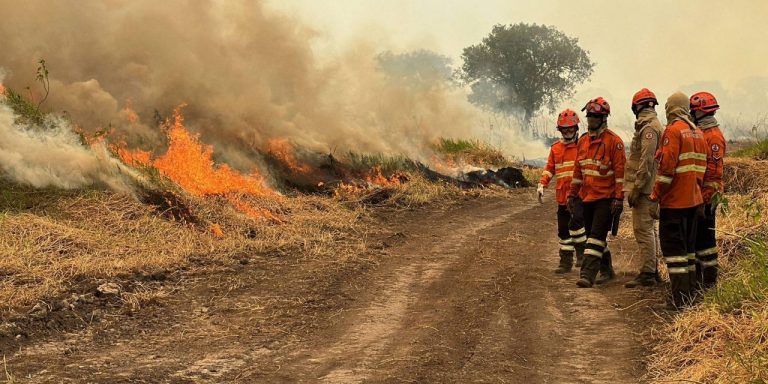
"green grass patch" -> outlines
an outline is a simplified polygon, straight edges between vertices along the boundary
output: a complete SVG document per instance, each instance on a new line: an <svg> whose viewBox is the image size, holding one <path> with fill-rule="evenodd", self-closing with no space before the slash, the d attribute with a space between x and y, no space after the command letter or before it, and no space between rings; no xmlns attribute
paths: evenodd
<svg viewBox="0 0 768 384"><path fill-rule="evenodd" d="M500 150L492 146L477 140L470 140L446 138L442 138L432 146L435 151L454 163L461 163L479 166L493 166L497 167L510 166L515 164L514 159L507 159Z"/></svg>
<svg viewBox="0 0 768 384"><path fill-rule="evenodd" d="M404 156L400 155L393 156L381 154L365 154L350 151L346 155L343 161L349 165L353 170L365 172L377 167L385 174L389 174L400 171L411 171L419 169L418 164L414 161Z"/></svg>
<svg viewBox="0 0 768 384"><path fill-rule="evenodd" d="M748 147L734 152L729 155L736 157L741 157L752 158L758 160L768 160L768 139L764 139Z"/></svg>
<svg viewBox="0 0 768 384"><path fill-rule="evenodd" d="M43 126L44 120L44 115L40 110L36 104L11 88L6 88L4 103L10 107L13 110L17 117L16 124L30 125Z"/></svg>
<svg viewBox="0 0 768 384"><path fill-rule="evenodd" d="M709 291L705 294L704 303L713 307L722 313L728 313L741 308L748 303L763 303L768 302L768 250L764 242L755 242L751 245L749 255L738 261L735 266L725 277L716 288Z"/></svg>
<svg viewBox="0 0 768 384"><path fill-rule="evenodd" d="M469 140L445 138L441 138L435 145L435 149L440 153L449 154L453 154L469 152L483 150L487 145L482 144L479 140Z"/></svg>

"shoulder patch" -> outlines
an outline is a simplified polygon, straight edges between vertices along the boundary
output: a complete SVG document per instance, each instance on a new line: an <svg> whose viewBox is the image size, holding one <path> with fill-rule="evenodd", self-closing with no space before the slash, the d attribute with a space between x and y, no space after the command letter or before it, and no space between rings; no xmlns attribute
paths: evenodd
<svg viewBox="0 0 768 384"><path fill-rule="evenodd" d="M624 146L623 147L623 143L619 142L616 146L617 150L623 150Z"/></svg>
<svg viewBox="0 0 768 384"><path fill-rule="evenodd" d="M720 146L717 144L712 144L711 148L712 152L718 152L720 150Z"/></svg>
<svg viewBox="0 0 768 384"><path fill-rule="evenodd" d="M663 145L668 145L669 143L669 138L667 137L665 137L663 141Z"/></svg>
<svg viewBox="0 0 768 384"><path fill-rule="evenodd" d="M648 140L653 139L654 135L652 131L649 131L645 133L644 138Z"/></svg>

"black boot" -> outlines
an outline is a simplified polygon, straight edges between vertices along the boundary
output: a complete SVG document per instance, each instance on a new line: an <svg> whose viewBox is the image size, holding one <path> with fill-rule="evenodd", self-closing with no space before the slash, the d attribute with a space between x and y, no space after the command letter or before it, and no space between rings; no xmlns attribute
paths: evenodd
<svg viewBox="0 0 768 384"><path fill-rule="evenodd" d="M575 266L579 269L582 265L584 257L584 247L585 249L584 243L580 243L582 244L576 244L575 247L576 261Z"/></svg>
<svg viewBox="0 0 768 384"><path fill-rule="evenodd" d="M595 279L600 268L600 258L596 257L597 256L586 255L583 261L580 272L580 279L576 282L577 286L584 288L589 288L593 286Z"/></svg>
<svg viewBox="0 0 768 384"><path fill-rule="evenodd" d="M710 289L716 286L718 275L718 265L709 266L702 268L702 280L704 290Z"/></svg>
<svg viewBox="0 0 768 384"><path fill-rule="evenodd" d="M680 274L670 274L670 302L678 310L683 308L690 304L691 296L691 286L689 274L684 273Z"/></svg>
<svg viewBox="0 0 768 384"><path fill-rule="evenodd" d="M626 283L625 286L627 288L634 288L640 286L648 287L653 286L657 283L656 278L657 274L656 272L650 273L652 272L641 272L632 280Z"/></svg>
<svg viewBox="0 0 768 384"><path fill-rule="evenodd" d="M615 278L615 273L612 267L612 259L610 251L606 251L600 261L600 275L595 282L595 284L601 285Z"/></svg>
<svg viewBox="0 0 768 384"><path fill-rule="evenodd" d="M568 251L560 250L559 254L560 256L560 263L558 267L554 272L557 274L562 274L570 272L572 270L573 260L573 251Z"/></svg>

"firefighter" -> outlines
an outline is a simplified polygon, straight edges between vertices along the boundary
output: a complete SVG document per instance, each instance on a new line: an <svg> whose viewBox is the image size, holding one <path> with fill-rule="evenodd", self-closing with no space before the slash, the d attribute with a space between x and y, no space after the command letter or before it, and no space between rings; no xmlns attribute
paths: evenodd
<svg viewBox="0 0 768 384"><path fill-rule="evenodd" d="M715 236L715 216L718 203L724 190L723 177L723 156L726 150L726 142L714 115L719 108L717 101L710 92L698 92L690 97L690 107L693 119L698 128L702 130L707 149L707 163L703 181L702 196L705 205L704 216L698 221L696 243L695 247L697 267L697 286L706 289L713 287L716 283L718 272L718 249Z"/></svg>
<svg viewBox="0 0 768 384"><path fill-rule="evenodd" d="M607 118L610 113L610 106L605 99L599 97L588 102L582 110L587 112L588 132L580 137L577 144L577 156L568 201L569 210L576 215L582 215L588 238L585 246L584 257L577 286L585 288L608 281L616 276L612 267L611 254L607 244L607 235L612 226L614 217L618 217L623 209L623 183L625 160L624 144L620 137L607 128ZM596 279L599 271L600 278Z"/></svg>
<svg viewBox="0 0 768 384"><path fill-rule="evenodd" d="M659 144L662 131L662 127L654 107L658 104L655 94L645 87L633 95L631 108L636 117L635 131L630 148L630 152L625 171L624 191L627 195L627 203L632 210L633 228L634 235L638 245L641 263L639 274L632 280L626 283L624 287L631 288L639 286L654 286L659 280L657 269L657 257L658 239L655 227L655 221L650 215L649 209L652 203L649 199L656 176L655 154Z"/></svg>
<svg viewBox="0 0 768 384"><path fill-rule="evenodd" d="M541 177L537 190L540 198L543 194L544 190L550 183L553 177L556 181L556 198L558 206L557 214L560 249L559 253L560 261L555 273L561 274L570 272L572 268L574 252L576 256L576 267L581 266L586 238L583 220L580 216L571 215L566 206L576 157L579 125L579 118L576 112L567 108L558 115L557 124L557 129L561 134L561 139L554 143L551 147L546 167Z"/></svg>
<svg viewBox="0 0 768 384"><path fill-rule="evenodd" d="M702 193L703 179L706 167L706 144L702 133L691 120L688 96L678 91L669 97L665 106L667 121L667 126L662 136L662 143L656 155L658 166L657 174L651 198L654 203L649 211L653 217L660 219L660 244L670 277L671 287L668 308L677 310L691 301L692 285L696 278L695 251L697 217L703 216L704 211Z"/></svg>

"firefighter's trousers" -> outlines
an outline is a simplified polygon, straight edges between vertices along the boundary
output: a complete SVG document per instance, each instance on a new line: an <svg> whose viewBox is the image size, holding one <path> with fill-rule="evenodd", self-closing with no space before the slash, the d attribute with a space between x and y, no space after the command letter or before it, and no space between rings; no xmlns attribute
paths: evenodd
<svg viewBox="0 0 768 384"><path fill-rule="evenodd" d="M607 235L611 228L612 222L611 205L612 199L603 199L595 201L583 203L583 215L587 238L584 254L584 261L581 268L580 276L594 282L598 271L606 273L612 269L611 254L607 242Z"/></svg>
<svg viewBox="0 0 768 384"><path fill-rule="evenodd" d="M696 244L695 246L697 269L697 286L704 288L711 288L716 284L718 273L718 248L716 242L715 229L716 225L715 214L710 203L705 206L705 216L698 219L697 226Z"/></svg>
<svg viewBox="0 0 768 384"><path fill-rule="evenodd" d="M696 279L695 248L697 230L696 207L691 208L679 209L664 208L660 209L660 223L659 227L661 248L670 277L672 301L678 308L688 304L691 297L693 285Z"/></svg>
<svg viewBox="0 0 768 384"><path fill-rule="evenodd" d="M657 273L657 264L658 234L655 224L655 220L650 216L650 207L652 203L648 198L648 195L643 194L639 197L636 205L632 208L633 230L636 241L638 245L641 264L640 273Z"/></svg>
<svg viewBox="0 0 768 384"><path fill-rule="evenodd" d="M557 210L558 228L558 234L560 249L561 264L570 268L572 263L574 251L578 255L583 255L586 238L587 240L582 217L578 215L572 215L567 209L566 205L559 205Z"/></svg>

